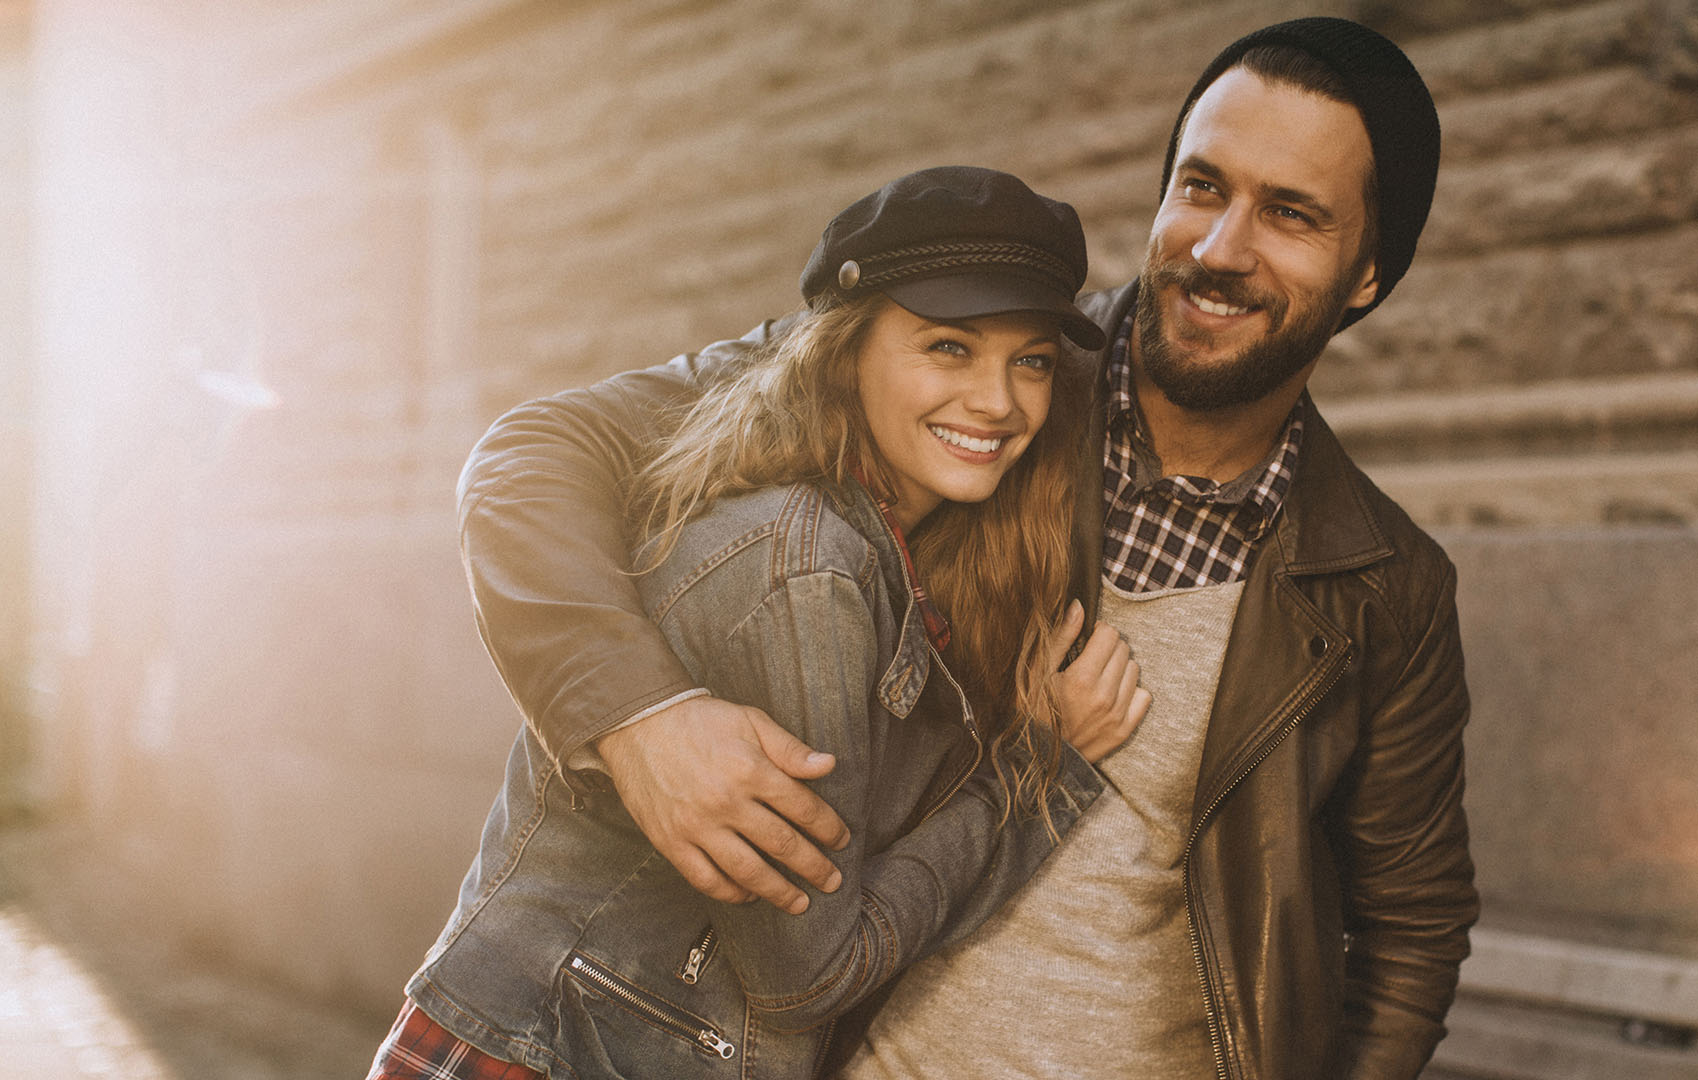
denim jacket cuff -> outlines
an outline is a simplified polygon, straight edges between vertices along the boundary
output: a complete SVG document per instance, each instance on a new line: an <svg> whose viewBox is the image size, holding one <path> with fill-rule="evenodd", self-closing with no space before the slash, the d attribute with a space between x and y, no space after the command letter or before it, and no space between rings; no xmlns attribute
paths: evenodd
<svg viewBox="0 0 1698 1080"><path fill-rule="evenodd" d="M1075 817L1091 805L1103 792L1105 785L1103 775L1070 744L1063 742L1061 764L1054 793L1051 797L1052 813L1065 809L1072 813ZM1058 805L1059 801L1064 799L1067 805Z"/></svg>

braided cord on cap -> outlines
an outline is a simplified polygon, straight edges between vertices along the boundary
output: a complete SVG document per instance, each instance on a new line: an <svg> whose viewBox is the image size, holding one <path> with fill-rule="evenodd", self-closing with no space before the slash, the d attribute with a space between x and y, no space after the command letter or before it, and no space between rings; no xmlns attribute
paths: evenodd
<svg viewBox="0 0 1698 1080"><path fill-rule="evenodd" d="M880 253L858 260L860 266L859 285L874 288L903 279L983 266L1011 267L1032 271L1051 282L1058 291L1070 297L1078 288L1069 266L1063 259L1030 245L1012 242L970 242L964 241L918 245Z"/></svg>

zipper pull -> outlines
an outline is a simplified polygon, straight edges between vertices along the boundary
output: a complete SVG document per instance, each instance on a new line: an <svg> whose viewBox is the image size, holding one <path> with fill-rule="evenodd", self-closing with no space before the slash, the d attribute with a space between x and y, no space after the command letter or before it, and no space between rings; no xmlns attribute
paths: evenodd
<svg viewBox="0 0 1698 1080"><path fill-rule="evenodd" d="M705 928L697 941L688 952L686 960L677 972L677 977L686 984L694 985L698 982L702 970L712 955L716 939L716 930L711 925Z"/></svg>
<svg viewBox="0 0 1698 1080"><path fill-rule="evenodd" d="M698 981L701 969L706 957L706 949L699 945L691 948L686 961L679 973L679 978L687 984L695 985Z"/></svg>
<svg viewBox="0 0 1698 1080"><path fill-rule="evenodd" d="M735 1053L734 1045L720 1036L715 1032L704 1029L697 1033L697 1041L703 1046L716 1053L723 1059L731 1059Z"/></svg>

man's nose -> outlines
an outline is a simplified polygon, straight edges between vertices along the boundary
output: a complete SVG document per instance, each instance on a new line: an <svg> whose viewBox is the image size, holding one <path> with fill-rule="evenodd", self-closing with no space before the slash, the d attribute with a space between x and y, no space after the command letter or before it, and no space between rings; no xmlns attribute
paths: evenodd
<svg viewBox="0 0 1698 1080"><path fill-rule="evenodd" d="M1192 248L1192 255L1199 265L1212 271L1229 274L1248 274L1256 269L1257 261L1253 244L1254 223L1251 208L1241 205L1229 205L1213 219L1208 230Z"/></svg>

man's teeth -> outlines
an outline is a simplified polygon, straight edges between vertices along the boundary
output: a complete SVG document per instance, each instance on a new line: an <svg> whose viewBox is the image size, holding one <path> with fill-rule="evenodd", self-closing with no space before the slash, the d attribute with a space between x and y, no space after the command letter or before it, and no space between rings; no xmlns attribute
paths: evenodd
<svg viewBox="0 0 1698 1080"><path fill-rule="evenodd" d="M1250 309L1246 307L1239 307L1213 301L1193 293L1187 293L1191 302L1204 311L1211 314L1226 316L1234 316L1248 313Z"/></svg>
<svg viewBox="0 0 1698 1080"><path fill-rule="evenodd" d="M1003 442L1003 438L989 439L974 438L940 426L928 426L933 435L943 441L973 452L990 453L999 449Z"/></svg>

